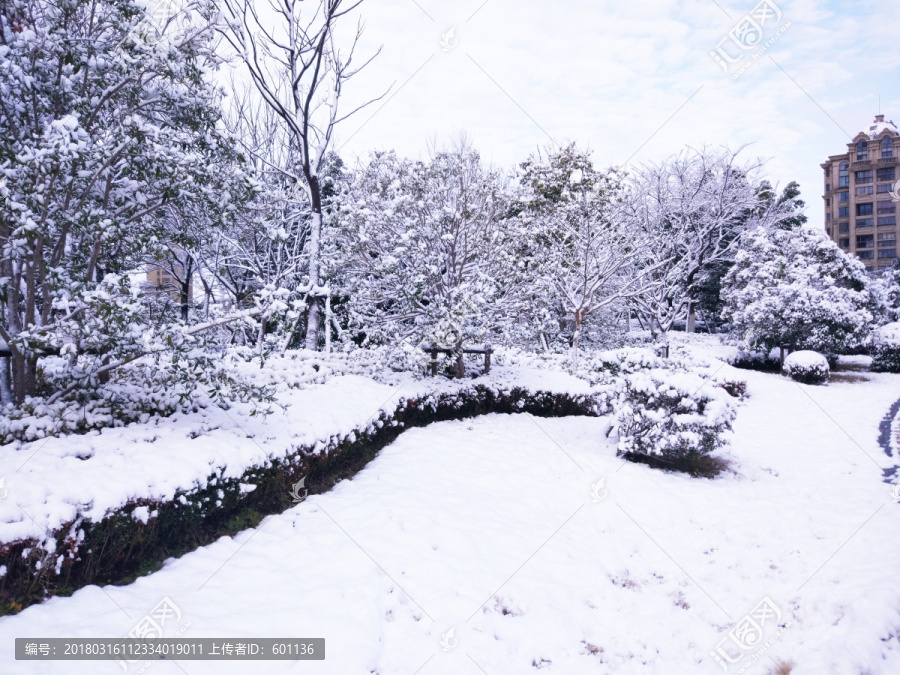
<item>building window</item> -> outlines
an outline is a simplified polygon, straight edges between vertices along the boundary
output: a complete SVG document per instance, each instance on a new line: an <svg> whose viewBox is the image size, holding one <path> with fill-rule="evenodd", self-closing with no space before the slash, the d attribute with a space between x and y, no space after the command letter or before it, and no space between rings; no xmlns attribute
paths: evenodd
<svg viewBox="0 0 900 675"><path fill-rule="evenodd" d="M867 216L873 214L873 204L871 203L856 204L856 216Z"/></svg>
<svg viewBox="0 0 900 675"><path fill-rule="evenodd" d="M832 215L833 214L829 213L827 214L826 215L826 222L831 221L832 217Z"/></svg>
<svg viewBox="0 0 900 675"><path fill-rule="evenodd" d="M877 185L876 193L878 194L889 193L893 191L893 185L889 183L881 184Z"/></svg>
<svg viewBox="0 0 900 675"><path fill-rule="evenodd" d="M839 207L839 218L848 218L849 216L849 207Z"/></svg>
<svg viewBox="0 0 900 675"><path fill-rule="evenodd" d="M844 187L849 186L849 162L843 161L839 166L839 187Z"/></svg>
<svg viewBox="0 0 900 675"><path fill-rule="evenodd" d="M891 214L896 213L896 203L892 201L879 201L877 205L878 207L878 214Z"/></svg>
<svg viewBox="0 0 900 675"><path fill-rule="evenodd" d="M879 243L886 242L892 242L885 245L892 245L896 240L896 232L880 232L877 236Z"/></svg>
<svg viewBox="0 0 900 675"><path fill-rule="evenodd" d="M874 218L857 218L855 222L857 228L861 228L872 227L874 224Z"/></svg>
<svg viewBox="0 0 900 675"><path fill-rule="evenodd" d="M826 200L826 206L830 207L831 205L831 200L832 199L828 198Z"/></svg>
<svg viewBox="0 0 900 675"><path fill-rule="evenodd" d="M862 251L858 251L857 254L858 258L862 260L870 260L874 259L874 250L864 250Z"/></svg>
<svg viewBox="0 0 900 675"><path fill-rule="evenodd" d="M878 168L876 174L878 182L891 181L895 181L895 167L888 167L884 168Z"/></svg>
<svg viewBox="0 0 900 675"><path fill-rule="evenodd" d="M841 238L839 241L839 246L842 248L849 248L850 244L850 242L849 238Z"/></svg>
<svg viewBox="0 0 900 675"><path fill-rule="evenodd" d="M885 136L881 142L881 154L882 158L889 158L893 156L893 144L892 140L889 136Z"/></svg>
<svg viewBox="0 0 900 675"><path fill-rule="evenodd" d="M838 192L838 201L841 202L848 202L849 200L849 191Z"/></svg>
<svg viewBox="0 0 900 675"><path fill-rule="evenodd" d="M830 178L831 176L831 168L830 166L825 168L825 176L826 178Z"/></svg>
<svg viewBox="0 0 900 675"><path fill-rule="evenodd" d="M856 171L855 173L856 183L858 184L873 183L873 170Z"/></svg>
<svg viewBox="0 0 900 675"><path fill-rule="evenodd" d="M867 153L868 143L862 138L857 145L857 160L859 161L867 159Z"/></svg>
<svg viewBox="0 0 900 675"><path fill-rule="evenodd" d="M896 216L879 216L878 219L878 226L892 226L896 225Z"/></svg>
<svg viewBox="0 0 900 675"><path fill-rule="evenodd" d="M866 235L857 235L856 240L856 248L874 248L874 235L870 234Z"/></svg>
<svg viewBox="0 0 900 675"><path fill-rule="evenodd" d="M874 194L874 186L870 185L869 186L857 187L854 194L858 197L868 196Z"/></svg>
<svg viewBox="0 0 900 675"><path fill-rule="evenodd" d="M839 233L843 234L845 233L849 233L849 222L841 222L843 223L839 223L839 227L838 229Z"/></svg>
<svg viewBox="0 0 900 675"><path fill-rule="evenodd" d="M878 251L878 258L896 258L896 248L889 249L882 249Z"/></svg>

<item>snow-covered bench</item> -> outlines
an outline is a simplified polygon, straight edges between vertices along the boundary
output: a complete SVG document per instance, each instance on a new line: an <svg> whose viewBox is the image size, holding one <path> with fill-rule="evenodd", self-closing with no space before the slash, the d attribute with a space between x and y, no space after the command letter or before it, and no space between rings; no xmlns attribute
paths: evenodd
<svg viewBox="0 0 900 675"><path fill-rule="evenodd" d="M430 367L430 372L431 376L436 376L438 367L438 354L444 354L451 357L457 351L453 348L445 347L440 347L433 343L429 345L424 345L423 349L430 354L431 358ZM464 354L484 354L484 374L489 374L491 365L491 356L494 350L490 344L484 344L484 346L464 348L460 351Z"/></svg>

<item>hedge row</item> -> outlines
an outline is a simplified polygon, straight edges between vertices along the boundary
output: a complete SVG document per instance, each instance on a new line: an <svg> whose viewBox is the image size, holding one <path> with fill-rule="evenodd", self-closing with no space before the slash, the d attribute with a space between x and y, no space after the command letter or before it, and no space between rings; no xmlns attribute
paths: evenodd
<svg viewBox="0 0 900 675"><path fill-rule="evenodd" d="M291 489L303 476L310 495L324 493L341 481L354 475L407 428L422 427L435 422L464 419L490 413L528 413L540 417L595 416L609 413L609 407L588 396L532 392L519 388L499 392L482 385L456 392L402 400L393 413L384 412L364 429L357 429L339 439L333 439L318 453L312 445L295 447L286 457L248 468L239 479L224 479L220 474L211 474L202 488L177 493L170 502L145 499L134 500L98 522L77 519L54 532L55 550L33 538L0 545L0 564L7 568L0 582L0 615L12 614L54 595L69 595L83 586L127 583L162 566L163 561L256 525L267 515L280 513L293 506ZM150 510L150 520L133 517L137 508ZM253 484L257 488L247 493L240 486Z"/></svg>

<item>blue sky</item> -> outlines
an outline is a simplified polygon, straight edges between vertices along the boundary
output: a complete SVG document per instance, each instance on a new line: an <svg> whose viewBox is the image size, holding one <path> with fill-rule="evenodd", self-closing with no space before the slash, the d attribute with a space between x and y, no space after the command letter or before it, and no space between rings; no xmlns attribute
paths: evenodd
<svg viewBox="0 0 900 675"><path fill-rule="evenodd" d="M900 15L885 1L824 2L815 0L781 0L760 8L757 0L656 0L539 2L535 0L365 0L359 11L367 26L360 48L363 54L382 46L381 56L347 88L347 106L393 87L387 98L344 123L337 140L342 156L351 161L370 150L392 148L412 157L426 154L428 146L465 130L489 162L511 167L539 146L573 140L591 148L599 165L658 161L688 145L750 145L746 153L768 160L767 173L782 186L792 179L800 182L812 222L823 222L821 162L842 150L851 137L870 123L881 101L881 112L900 123L900 44ZM756 16L759 30L736 31L743 48L727 36L747 15ZM726 74L710 53L720 46L731 59L744 55ZM743 73L740 69L762 46L767 48Z"/></svg>

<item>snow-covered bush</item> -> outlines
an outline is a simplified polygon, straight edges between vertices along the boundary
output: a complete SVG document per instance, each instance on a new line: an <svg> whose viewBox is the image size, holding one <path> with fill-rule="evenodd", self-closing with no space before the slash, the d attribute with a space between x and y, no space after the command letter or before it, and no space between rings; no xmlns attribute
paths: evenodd
<svg viewBox="0 0 900 675"><path fill-rule="evenodd" d="M790 354L786 357L783 366L783 372L796 381L808 384L821 384L827 382L830 372L828 360L825 356L816 352L807 350L801 350Z"/></svg>
<svg viewBox="0 0 900 675"><path fill-rule="evenodd" d="M652 369L665 368L665 361L648 348L623 348L616 350L604 351L585 359L591 371L602 371L614 375L625 375Z"/></svg>
<svg viewBox="0 0 900 675"><path fill-rule="evenodd" d="M700 375L655 369L625 376L625 390L616 403L615 426L618 436L618 453L658 456L676 463L690 456L706 455L725 444L725 434L729 431L736 414L736 407L731 396L722 389Z"/></svg>
<svg viewBox="0 0 900 675"><path fill-rule="evenodd" d="M0 409L0 445L16 441L28 442L52 436L86 432L164 417L180 411L189 412L216 405L226 408L237 402L251 404L251 414L269 414L276 388L264 378L244 377L245 372L260 371L259 362L241 369L243 358L235 351L177 350L144 356L112 372L109 381L103 382L89 375L72 387L72 368L67 357L46 357L40 361L38 378L41 391L56 392L63 395L29 397L17 406L9 404Z"/></svg>
<svg viewBox="0 0 900 675"><path fill-rule="evenodd" d="M713 378L715 385L721 388L734 398L743 399L747 394L747 385L746 381L737 379L726 375Z"/></svg>
<svg viewBox="0 0 900 675"><path fill-rule="evenodd" d="M781 366L780 360L777 356L766 350L760 351L749 351L741 349L735 354L728 357L727 361L731 366L741 369L765 371L776 371L780 370Z"/></svg>
<svg viewBox="0 0 900 675"><path fill-rule="evenodd" d="M900 373L900 322L894 322L881 327L874 332L871 342L872 346L872 371Z"/></svg>

